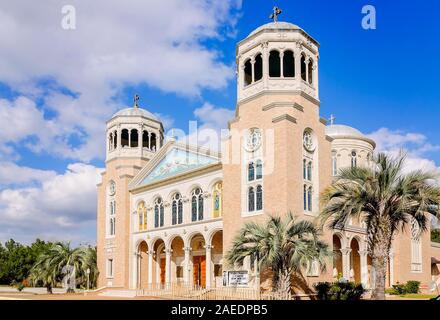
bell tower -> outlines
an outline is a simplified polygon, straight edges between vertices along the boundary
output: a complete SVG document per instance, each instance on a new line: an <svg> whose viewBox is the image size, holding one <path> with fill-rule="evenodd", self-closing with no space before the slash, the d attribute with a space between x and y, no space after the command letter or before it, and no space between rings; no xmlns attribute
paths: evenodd
<svg viewBox="0 0 440 320"><path fill-rule="evenodd" d="M97 231L98 261L99 274L98 287L117 287L128 288L129 239L130 225L130 195L128 185L132 179L162 147L164 140L164 129L160 120L153 114L139 106L139 96L135 95L133 107L123 109L114 114L106 124L106 167L102 175L102 181L98 186Z"/></svg>
<svg viewBox="0 0 440 320"><path fill-rule="evenodd" d="M319 43L301 28L289 22L278 21L281 10L275 6L270 17L273 21L259 27L237 44L236 51L237 75L237 96L236 117L229 123L230 135L223 147L224 189L224 246L225 252L229 249L233 239L240 228L248 221L262 222L267 219L267 215L284 215L290 211L299 217L306 219L314 219L319 211L319 195L324 188L331 183L331 151L330 140L325 133L325 120L320 117L319 82L318 75Z"/></svg>

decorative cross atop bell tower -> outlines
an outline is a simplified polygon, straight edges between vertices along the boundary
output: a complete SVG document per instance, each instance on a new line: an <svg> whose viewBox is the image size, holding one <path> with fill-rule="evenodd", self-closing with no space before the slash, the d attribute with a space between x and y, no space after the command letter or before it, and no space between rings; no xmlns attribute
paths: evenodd
<svg viewBox="0 0 440 320"><path fill-rule="evenodd" d="M268 17L271 19L273 19L274 22L278 22L278 17L282 12L282 11L279 7L275 6L274 6L272 10L272 14Z"/></svg>
<svg viewBox="0 0 440 320"><path fill-rule="evenodd" d="M134 98L133 99L134 103L133 107L136 108L140 107L139 106L139 103L138 105L140 98L138 94L135 94Z"/></svg>

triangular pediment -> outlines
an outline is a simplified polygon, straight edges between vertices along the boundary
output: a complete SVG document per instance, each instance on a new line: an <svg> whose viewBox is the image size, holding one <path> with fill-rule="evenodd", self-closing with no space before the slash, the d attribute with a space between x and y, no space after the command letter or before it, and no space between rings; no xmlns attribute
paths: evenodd
<svg viewBox="0 0 440 320"><path fill-rule="evenodd" d="M169 178L202 168L210 165L219 163L220 161L217 155L212 155L197 151L189 147L175 143L167 148L162 154L152 160L140 173L135 179L133 187L138 187L164 180Z"/></svg>

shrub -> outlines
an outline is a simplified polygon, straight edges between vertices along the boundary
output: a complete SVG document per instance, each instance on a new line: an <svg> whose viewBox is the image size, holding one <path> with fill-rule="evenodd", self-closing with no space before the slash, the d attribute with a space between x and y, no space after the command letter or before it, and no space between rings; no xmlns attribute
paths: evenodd
<svg viewBox="0 0 440 320"><path fill-rule="evenodd" d="M420 281L408 281L405 286L405 289L406 293L411 294L415 294L419 293L419 291Z"/></svg>
<svg viewBox="0 0 440 320"><path fill-rule="evenodd" d="M22 283L18 283L16 286L17 289L20 293L25 287L26 286Z"/></svg>
<svg viewBox="0 0 440 320"><path fill-rule="evenodd" d="M399 284L399 283L395 285L392 285L392 288L390 294L393 295L401 295L406 294L406 289L405 284Z"/></svg>
<svg viewBox="0 0 440 320"><path fill-rule="evenodd" d="M320 300L360 300L365 291L362 284L358 284L351 282L336 282L332 283L326 282L320 282L314 285L317 294L317 298Z"/></svg>

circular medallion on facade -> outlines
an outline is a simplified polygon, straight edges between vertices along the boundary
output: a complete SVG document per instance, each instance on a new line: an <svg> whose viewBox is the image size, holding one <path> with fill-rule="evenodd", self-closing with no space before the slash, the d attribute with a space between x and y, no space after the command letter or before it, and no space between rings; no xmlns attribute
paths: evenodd
<svg viewBox="0 0 440 320"><path fill-rule="evenodd" d="M112 197L116 192L116 186L114 181L111 181L109 185L109 193Z"/></svg>
<svg viewBox="0 0 440 320"><path fill-rule="evenodd" d="M303 142L304 147L307 151L312 152L315 150L315 144L313 135L312 131L308 130L304 131Z"/></svg>
<svg viewBox="0 0 440 320"><path fill-rule="evenodd" d="M247 151L251 152L256 150L260 147L262 139L261 136L262 136L261 133L260 129L257 128L253 128L248 131L248 133L246 139L245 147Z"/></svg>

